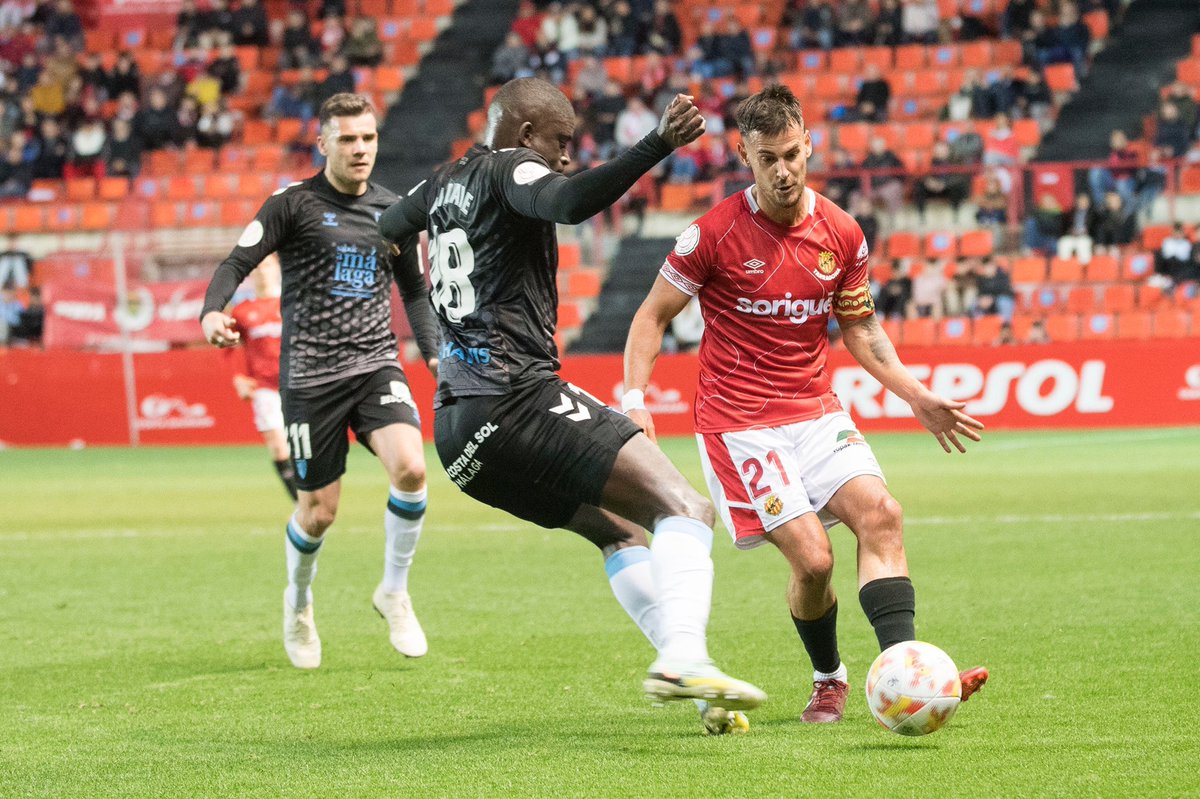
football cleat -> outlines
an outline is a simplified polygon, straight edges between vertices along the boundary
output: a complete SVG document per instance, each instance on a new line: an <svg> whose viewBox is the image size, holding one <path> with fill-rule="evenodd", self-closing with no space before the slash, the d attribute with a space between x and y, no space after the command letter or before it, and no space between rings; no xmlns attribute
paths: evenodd
<svg viewBox="0 0 1200 799"><path fill-rule="evenodd" d="M847 683L835 679L814 681L813 690L809 702L801 716L801 721L807 723L834 723L842 719L849 688Z"/></svg>
<svg viewBox="0 0 1200 799"><path fill-rule="evenodd" d="M428 650L427 640L422 628L415 615L409 594L403 591L390 593L384 592L382 584L376 588L372 598L374 608L387 623L389 628L389 639L394 648L405 656L414 658L424 656Z"/></svg>
<svg viewBox="0 0 1200 799"><path fill-rule="evenodd" d="M697 700L696 703L707 735L745 734L749 732L750 724L745 714L740 711L730 711L718 706L712 705L703 700Z"/></svg>
<svg viewBox="0 0 1200 799"><path fill-rule="evenodd" d="M314 669L320 667L321 657L321 644L315 625L313 607L311 602L302 610L297 611L289 602L285 590L284 601L284 618L283 629L285 650L293 666L302 669Z"/></svg>
<svg viewBox="0 0 1200 799"><path fill-rule="evenodd" d="M768 698L763 691L750 683L728 676L715 667L709 660L677 669L652 666L642 686L648 698L657 703L683 699L702 699L730 711L754 709Z"/></svg>
<svg viewBox="0 0 1200 799"><path fill-rule="evenodd" d="M966 701L975 693L982 688L989 678L989 673L986 667L975 667L970 669L960 672L959 676L961 684L961 701Z"/></svg>

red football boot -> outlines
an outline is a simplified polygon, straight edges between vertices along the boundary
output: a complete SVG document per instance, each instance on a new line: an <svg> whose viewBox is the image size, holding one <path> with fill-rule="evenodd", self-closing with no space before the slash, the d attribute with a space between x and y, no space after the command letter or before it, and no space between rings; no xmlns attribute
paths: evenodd
<svg viewBox="0 0 1200 799"><path fill-rule="evenodd" d="M982 666L973 668L960 672L961 692L961 701L966 701L975 693L984 686L988 679L989 675L987 668Z"/></svg>
<svg viewBox="0 0 1200 799"><path fill-rule="evenodd" d="M849 687L847 683L834 679L813 682L814 688L809 702L801 716L801 721L807 723L833 723L841 720L847 698Z"/></svg>

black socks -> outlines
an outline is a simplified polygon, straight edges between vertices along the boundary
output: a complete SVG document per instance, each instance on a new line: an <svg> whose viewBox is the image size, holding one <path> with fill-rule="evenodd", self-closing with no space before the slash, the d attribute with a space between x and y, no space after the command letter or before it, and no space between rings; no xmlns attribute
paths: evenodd
<svg viewBox="0 0 1200 799"><path fill-rule="evenodd" d="M915 639L914 617L915 613L915 593L911 580L907 576L883 578L871 581L861 588L859 594L860 603L875 632L881 650L886 649L894 644Z"/></svg>

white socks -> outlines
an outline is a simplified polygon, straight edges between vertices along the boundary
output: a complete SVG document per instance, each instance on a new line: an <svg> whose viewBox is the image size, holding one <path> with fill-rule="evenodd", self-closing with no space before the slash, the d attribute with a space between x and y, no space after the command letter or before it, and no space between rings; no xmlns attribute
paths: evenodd
<svg viewBox="0 0 1200 799"><path fill-rule="evenodd" d="M661 615L658 605L651 564L651 551L645 547L635 546L617 550L605 560L605 570L615 597L657 651L662 646Z"/></svg>
<svg viewBox="0 0 1200 799"><path fill-rule="evenodd" d="M323 538L309 536L299 525L294 514L287 524L285 546L288 577L287 597L290 605L297 610L302 610L312 602L311 584L317 571L317 559Z"/></svg>
<svg viewBox="0 0 1200 799"><path fill-rule="evenodd" d="M673 667L707 662L706 629L711 603L713 566L710 555L713 535L712 530L697 520L679 516L663 518L656 526L651 547L651 563L661 617L661 632L662 642L657 663Z"/></svg>
<svg viewBox="0 0 1200 799"><path fill-rule="evenodd" d="M386 536L384 573L382 586L385 593L407 592L409 571L421 532L426 505L427 492L425 488L415 492L405 492L391 486L384 521Z"/></svg>
<svg viewBox="0 0 1200 799"><path fill-rule="evenodd" d="M844 663L839 663L837 670L831 673L826 673L814 671L813 681L816 682L831 680L836 680L844 683L848 683L848 673Z"/></svg>

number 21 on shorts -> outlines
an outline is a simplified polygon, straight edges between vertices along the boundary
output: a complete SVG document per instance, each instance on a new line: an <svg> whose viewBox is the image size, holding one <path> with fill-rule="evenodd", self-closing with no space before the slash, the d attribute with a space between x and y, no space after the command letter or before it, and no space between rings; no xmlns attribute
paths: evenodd
<svg viewBox="0 0 1200 799"><path fill-rule="evenodd" d="M774 490L770 484L761 482L766 475L766 470L762 462L757 458L749 458L742 462L740 469L752 499L757 500ZM783 486L790 486L790 481L781 459L775 450L769 450L764 459L768 465L772 467L782 481Z"/></svg>

